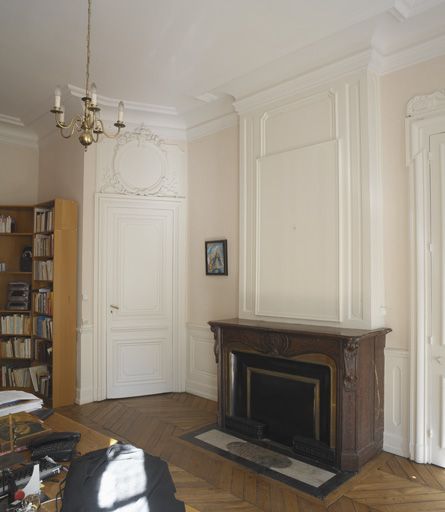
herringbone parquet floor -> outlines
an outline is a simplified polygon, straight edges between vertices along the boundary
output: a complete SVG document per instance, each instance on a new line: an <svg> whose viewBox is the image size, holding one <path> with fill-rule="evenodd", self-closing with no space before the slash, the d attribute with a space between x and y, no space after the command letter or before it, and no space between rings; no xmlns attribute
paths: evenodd
<svg viewBox="0 0 445 512"><path fill-rule="evenodd" d="M126 399L112 400L84 405L61 408L59 412L93 429L122 440L130 442L168 461L177 489L177 497L201 512L253 512L257 511L280 512L445 512L445 470L434 466L416 464L397 456L383 453L366 465L360 473L321 501L261 475L184 441L179 438L185 433L216 422L216 403L184 393Z"/></svg>

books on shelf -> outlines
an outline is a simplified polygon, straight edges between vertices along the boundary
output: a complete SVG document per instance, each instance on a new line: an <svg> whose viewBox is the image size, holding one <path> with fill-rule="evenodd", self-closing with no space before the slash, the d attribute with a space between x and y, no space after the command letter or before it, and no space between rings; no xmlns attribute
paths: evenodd
<svg viewBox="0 0 445 512"><path fill-rule="evenodd" d="M31 378L32 386L35 392L37 392L44 396L49 396L50 388L50 381L51 377L47 365L41 365L29 367L29 373Z"/></svg>
<svg viewBox="0 0 445 512"><path fill-rule="evenodd" d="M25 335L31 335L31 319L28 315L18 314L14 314L12 315L5 315L0 317L0 334Z"/></svg>
<svg viewBox="0 0 445 512"><path fill-rule="evenodd" d="M34 312L39 313L45 315L53 315L53 293L50 289L46 288L40 288L34 295Z"/></svg>
<svg viewBox="0 0 445 512"><path fill-rule="evenodd" d="M52 231L53 229L54 214L53 209L41 208L35 208L34 223L34 231L38 233L41 232L45 232Z"/></svg>
<svg viewBox="0 0 445 512"><path fill-rule="evenodd" d="M15 231L15 219L9 215L0 215L0 233L11 233Z"/></svg>
<svg viewBox="0 0 445 512"><path fill-rule="evenodd" d="M47 260L45 261L34 261L34 279L38 280L49 281L53 281L53 260Z"/></svg>
<svg viewBox="0 0 445 512"><path fill-rule="evenodd" d="M0 342L0 352L2 358L33 358L32 342L31 338L11 338Z"/></svg>
<svg viewBox="0 0 445 512"><path fill-rule="evenodd" d="M52 344L46 340L40 339L34 339L34 353L33 355L35 360L41 363L52 363Z"/></svg>
<svg viewBox="0 0 445 512"><path fill-rule="evenodd" d="M49 235L45 235L37 234L34 239L34 256L39 257L52 257L54 252L54 234Z"/></svg>
<svg viewBox="0 0 445 512"><path fill-rule="evenodd" d="M47 339L52 340L53 328L53 319L45 316L38 316L33 318L33 332L35 336L41 337Z"/></svg>

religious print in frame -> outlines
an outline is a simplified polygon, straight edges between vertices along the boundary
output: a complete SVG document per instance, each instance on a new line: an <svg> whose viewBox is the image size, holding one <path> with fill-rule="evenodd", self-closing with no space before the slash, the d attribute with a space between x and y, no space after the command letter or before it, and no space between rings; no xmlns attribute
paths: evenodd
<svg viewBox="0 0 445 512"><path fill-rule="evenodd" d="M219 240L215 241L206 241L205 244L206 270L206 275L228 275L227 248L227 240Z"/></svg>

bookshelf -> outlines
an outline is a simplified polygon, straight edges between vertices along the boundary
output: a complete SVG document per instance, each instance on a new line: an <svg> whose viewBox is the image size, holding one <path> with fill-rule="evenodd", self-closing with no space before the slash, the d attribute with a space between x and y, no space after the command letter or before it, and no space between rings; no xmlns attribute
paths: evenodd
<svg viewBox="0 0 445 512"><path fill-rule="evenodd" d="M75 397L76 325L77 207L75 201L57 199L35 206L0 206L0 389L21 388L42 396L47 404L54 407L72 404ZM21 261L22 252L28 248L33 257L25 269L26 262ZM26 295L25 287L29 287L29 301L25 304L20 302ZM16 297L16 302L9 300Z"/></svg>

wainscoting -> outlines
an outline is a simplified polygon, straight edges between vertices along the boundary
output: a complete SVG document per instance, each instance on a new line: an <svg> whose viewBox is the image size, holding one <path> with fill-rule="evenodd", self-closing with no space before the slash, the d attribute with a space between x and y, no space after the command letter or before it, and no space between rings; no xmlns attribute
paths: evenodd
<svg viewBox="0 0 445 512"><path fill-rule="evenodd" d="M187 354L186 391L193 394L212 400L217 400L217 368L213 349L214 341L213 334L207 324L201 324L189 323L187 326Z"/></svg>
<svg viewBox="0 0 445 512"><path fill-rule="evenodd" d="M401 456L408 457L409 453L409 354L407 350L387 348L385 350L385 417L384 440L384 450Z"/></svg>
<svg viewBox="0 0 445 512"><path fill-rule="evenodd" d="M384 446L385 451L406 457L409 455L409 355L408 350L385 348L385 401L384 405L385 415ZM187 354L188 352L186 391L192 394L213 400L217 400L217 375L213 349L214 337L208 325L191 323L187 327Z"/></svg>

